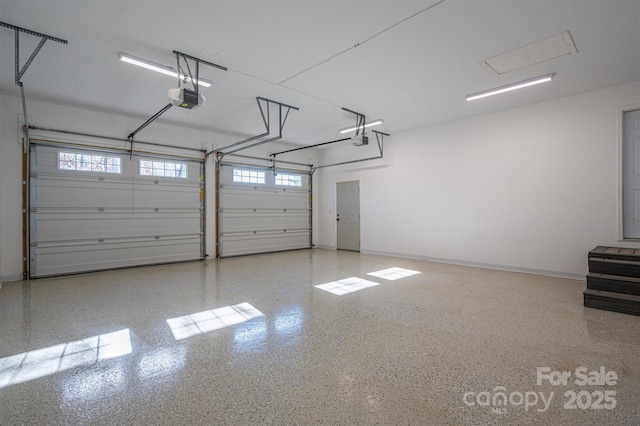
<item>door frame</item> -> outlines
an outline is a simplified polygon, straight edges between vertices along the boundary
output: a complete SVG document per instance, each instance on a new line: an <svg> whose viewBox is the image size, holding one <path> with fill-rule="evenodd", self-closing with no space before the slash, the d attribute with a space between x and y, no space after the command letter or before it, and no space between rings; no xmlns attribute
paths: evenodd
<svg viewBox="0 0 640 426"><path fill-rule="evenodd" d="M624 237L624 160L623 156L624 148L624 117L625 113L640 110L640 103L621 107L619 108L618 113L618 242L631 241L640 241L640 239Z"/></svg>

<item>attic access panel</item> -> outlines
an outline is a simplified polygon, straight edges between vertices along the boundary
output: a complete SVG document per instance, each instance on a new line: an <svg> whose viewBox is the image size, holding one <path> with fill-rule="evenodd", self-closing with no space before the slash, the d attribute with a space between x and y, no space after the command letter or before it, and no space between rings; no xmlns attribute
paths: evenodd
<svg viewBox="0 0 640 426"><path fill-rule="evenodd" d="M494 72L499 75L565 56L577 53L577 49L573 39L569 31L538 41L482 61L480 61Z"/></svg>

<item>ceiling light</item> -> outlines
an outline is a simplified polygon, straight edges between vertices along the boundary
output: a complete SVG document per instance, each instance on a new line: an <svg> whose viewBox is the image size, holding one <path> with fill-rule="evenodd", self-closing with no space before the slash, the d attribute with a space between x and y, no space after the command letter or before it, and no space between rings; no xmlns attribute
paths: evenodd
<svg viewBox="0 0 640 426"><path fill-rule="evenodd" d="M346 133L357 130L358 128L362 128L363 126L352 126L350 127L344 128L339 130L340 133ZM365 123L364 127L368 127L381 124L385 122L381 119L377 119L366 123Z"/></svg>
<svg viewBox="0 0 640 426"><path fill-rule="evenodd" d="M178 73L174 68L160 64L144 59L131 55L126 53L120 52L118 56L121 61L129 63L135 65L173 77L177 77L181 79L185 79L184 75ZM210 87L213 82L204 78L199 78L198 84L204 87Z"/></svg>
<svg viewBox="0 0 640 426"><path fill-rule="evenodd" d="M542 76L507 85L485 91L479 92L467 96L464 98L468 101L474 100L498 94L535 85L542 83L551 81L555 75L554 73Z"/></svg>

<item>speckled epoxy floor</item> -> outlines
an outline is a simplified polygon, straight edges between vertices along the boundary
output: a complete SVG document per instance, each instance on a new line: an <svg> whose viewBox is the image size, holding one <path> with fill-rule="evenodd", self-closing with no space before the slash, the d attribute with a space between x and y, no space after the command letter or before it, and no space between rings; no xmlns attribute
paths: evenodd
<svg viewBox="0 0 640 426"><path fill-rule="evenodd" d="M4 284L0 292L0 424L226 424L378 424L382 425L511 424L585 425L640 424L640 317L583 308L584 281L579 281L355 253L315 249L204 262L134 269ZM265 315L177 341L166 320L241 303L249 303ZM313 286L350 277L366 279L380 284L338 297ZM614 385L576 384L576 368L599 371L601 366L618 377ZM537 367L572 373L566 384L537 383ZM393 267L410 269L421 273L391 282L366 273Z"/></svg>

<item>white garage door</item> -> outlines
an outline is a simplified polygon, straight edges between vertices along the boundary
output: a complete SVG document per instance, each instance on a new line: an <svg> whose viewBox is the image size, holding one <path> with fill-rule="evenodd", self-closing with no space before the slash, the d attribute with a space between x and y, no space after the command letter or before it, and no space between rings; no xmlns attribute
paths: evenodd
<svg viewBox="0 0 640 426"><path fill-rule="evenodd" d="M204 248L203 162L170 156L138 156L115 150L87 150L60 145L32 144L30 158L30 276L39 277L160 263L203 259Z"/></svg>
<svg viewBox="0 0 640 426"><path fill-rule="evenodd" d="M305 172L278 170L254 166L222 163L219 165L218 248L221 257L307 248L311 247L310 173Z"/></svg>

